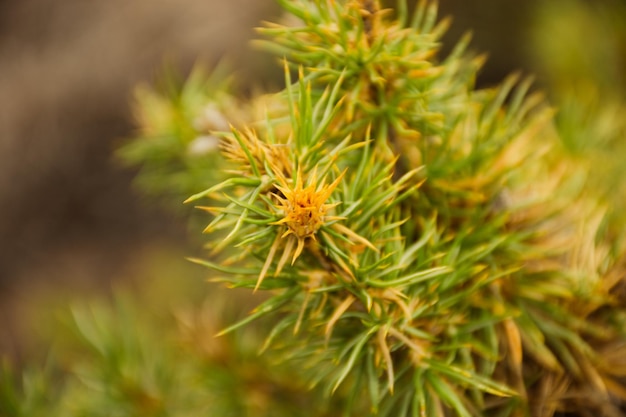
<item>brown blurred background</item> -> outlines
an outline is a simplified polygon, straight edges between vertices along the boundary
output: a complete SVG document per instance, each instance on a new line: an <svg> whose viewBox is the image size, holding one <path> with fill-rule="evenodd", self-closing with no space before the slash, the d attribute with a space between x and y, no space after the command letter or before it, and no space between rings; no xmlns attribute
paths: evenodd
<svg viewBox="0 0 626 417"><path fill-rule="evenodd" d="M0 3L0 354L19 355L20 340L29 336L20 323L22 307L37 292L62 289L75 294L108 290L111 280L125 276L145 249L160 245L183 248L187 239L184 222L165 210L159 209L132 187L133 172L120 166L113 157L113 151L124 139L133 136L131 101L133 87L140 82L152 80L166 61L185 72L199 59L211 64L226 54L248 85L263 85L273 77L280 78L280 71L271 69L272 57L251 52L247 44L260 20L276 18L277 6L270 0L13 0ZM446 39L452 42L471 27L474 33L473 49L491 55L479 81L483 86L495 83L514 70L530 71L523 46L533 1L499 0L441 0L441 15L454 15L453 26Z"/></svg>
<svg viewBox="0 0 626 417"><path fill-rule="evenodd" d="M106 291L110 280L123 276L145 247L163 244L184 244L185 225L165 211L155 208L131 186L133 172L121 167L111 154L122 140L134 134L131 110L132 91L136 83L153 80L166 61L185 72L198 60L211 64L224 54L234 57L233 67L247 69L258 56L248 52L247 43L260 19L276 15L276 7L271 1L243 0L218 1L214 0L18 0L0 2L0 354L17 354L17 340L28 336L20 325L24 307L37 292L62 289L77 294L95 288Z"/></svg>

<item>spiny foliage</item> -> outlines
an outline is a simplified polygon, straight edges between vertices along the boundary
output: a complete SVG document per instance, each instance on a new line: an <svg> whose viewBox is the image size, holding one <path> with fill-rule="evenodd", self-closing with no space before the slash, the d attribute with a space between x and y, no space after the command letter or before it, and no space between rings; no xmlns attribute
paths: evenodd
<svg viewBox="0 0 626 417"><path fill-rule="evenodd" d="M447 415L449 409L460 415L549 414L576 401L564 393L584 389L592 393L599 407L610 407L610 396L621 396L620 374L608 368L594 347L609 340L623 340L623 330L606 317L607 308L615 307L613 292L624 269L596 235L605 211L578 191L582 178L569 178L572 168L554 161L555 136L546 126L551 114L539 95L528 95L530 83L511 76L495 89L474 90L473 80L482 60L465 54L466 38L442 61L437 60L438 41L447 23L436 24L436 5L421 2L411 19L403 2L395 18L375 1L283 1L279 2L292 16L288 24L268 24L261 32L271 38L262 44L285 58L286 89L272 97L286 112L273 115L244 134L237 130L225 136L226 157L241 168L232 177L188 199L194 201L206 196L225 204L207 209L217 215L206 230L215 233L212 260L194 260L226 275L215 278L237 287L271 290L273 295L242 321L224 330L226 334L261 316L273 315L277 321L266 343L284 351L284 360L299 363L313 382L358 397L365 388L370 409L380 415ZM298 80L292 84L290 69L298 70ZM328 178L331 186L318 185L319 178ZM296 192L306 203L294 202Z"/></svg>
<svg viewBox="0 0 626 417"><path fill-rule="evenodd" d="M540 94L531 93L531 80L512 75L495 88L477 89L473 83L484 59L466 52L469 36L462 39L447 57L439 57L440 40L449 22L437 22L436 3L421 1L412 14L403 0L394 11L383 9L377 0L278 0L288 14L282 23L266 23L260 44L283 60L285 89L241 104L225 89L215 89L196 76L177 94L140 96L146 137L126 148L130 161L144 161L143 180L179 192L209 186L186 200L209 214L207 256L191 260L212 269L212 280L264 294L256 307L239 321L231 319L211 343L193 338L191 345L201 349L209 345L210 355L181 353L155 336L115 330L117 321L129 322L126 316L73 314L77 330L101 361L76 372L84 382L70 387L80 399L99 393L73 411L97 416L100 404L114 404L121 413L249 415L326 415L426 416L551 416L563 412L617 416L626 399L626 296L623 288L626 270L623 224L601 201L606 189L596 191L589 167L565 151L550 121L553 113ZM243 401L203 404L201 397L229 387L225 398ZM249 342L265 354L250 360ZM218 331L214 325L193 332L211 336ZM270 384L275 398L253 390ZM24 389L25 396L38 403L37 390ZM200 146L209 138L222 152ZM233 379L223 364L238 364ZM249 323L262 318L252 338ZM1 392L12 399L20 396L8 389ZM302 403L316 405L302 411Z"/></svg>

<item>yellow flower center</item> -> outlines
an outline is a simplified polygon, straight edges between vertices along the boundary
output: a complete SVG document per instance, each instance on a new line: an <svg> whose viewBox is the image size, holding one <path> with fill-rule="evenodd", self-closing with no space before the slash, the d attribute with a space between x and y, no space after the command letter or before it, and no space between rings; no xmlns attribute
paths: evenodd
<svg viewBox="0 0 626 417"><path fill-rule="evenodd" d="M303 250L306 238L315 238L315 234L326 221L340 218L333 216L327 216L327 211L340 203L325 204L329 197L343 177L343 173L331 184L327 185L323 183L318 187L316 183L316 175L314 171L309 186L304 187L300 172L296 176L295 185L290 188L285 178L279 177L281 185L275 185L282 195L275 195L279 202L279 208L284 212L284 218L272 224L283 224L287 226L287 231L281 236L284 238L293 234L297 240L297 246L291 263L293 263Z"/></svg>
<svg viewBox="0 0 626 417"><path fill-rule="evenodd" d="M287 194L285 203L283 207L285 214L284 222L292 233L296 235L296 237L301 238L312 237L323 223L326 212L326 206L321 198L322 196L310 187L300 190L292 190L291 195Z"/></svg>

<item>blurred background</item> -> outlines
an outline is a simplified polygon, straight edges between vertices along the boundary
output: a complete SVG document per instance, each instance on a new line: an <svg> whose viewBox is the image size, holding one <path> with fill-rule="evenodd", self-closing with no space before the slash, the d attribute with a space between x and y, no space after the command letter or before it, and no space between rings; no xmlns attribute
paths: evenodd
<svg viewBox="0 0 626 417"><path fill-rule="evenodd" d="M32 312L88 294L108 293L118 281L133 282L139 290L150 291L143 281L151 274L168 274L178 282L197 280L201 289L203 272L182 259L195 250L186 242L198 240L197 232L188 232L184 217L161 207L133 186L133 170L124 167L114 156L115 149L136 133L131 103L135 85L154 82L166 62L185 75L198 60L210 66L225 56L240 75L242 92L280 84L281 72L272 57L250 49L248 44L261 20L277 19L278 9L273 0L0 0L0 321L0 355L23 360L29 355L34 329L23 323L32 321ZM590 137L600 137L602 144L624 148L624 101L626 65L626 8L621 0L554 0L549 2L502 0L440 0L441 15L455 18L445 41L444 54L466 30L473 30L472 50L490 55L478 81L479 86L493 86L513 71L536 75L536 85L570 112L558 121L575 151L588 152ZM600 126L595 119L585 120L596 111L604 115ZM602 154L597 157L603 161L610 157Z"/></svg>

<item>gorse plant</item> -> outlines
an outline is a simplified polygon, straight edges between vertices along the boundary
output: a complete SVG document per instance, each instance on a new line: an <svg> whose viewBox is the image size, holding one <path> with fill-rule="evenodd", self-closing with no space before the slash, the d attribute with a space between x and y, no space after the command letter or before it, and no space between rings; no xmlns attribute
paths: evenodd
<svg viewBox="0 0 626 417"><path fill-rule="evenodd" d="M539 95L528 95L530 82L511 77L498 88L477 91L472 83L483 59L466 54L466 38L441 62L435 57L447 22L436 23L436 5L421 3L410 18L403 1L395 14L373 1L284 1L279 4L294 17L288 24L268 24L260 31L270 39L261 44L284 58L286 89L268 98L274 110L262 122L221 135L226 164L237 167L228 179L188 199L188 203L209 196L216 205L202 208L216 215L205 231L211 232L211 260L193 260L220 272L216 279L236 286L272 291L270 297L245 319L221 332L228 333L259 317L272 314L276 321L265 344L282 350L284 361L293 361L311 381L353 398L347 405L366 400L372 413L383 415L481 415L544 415L578 401L563 392L586 392L584 401L619 412L610 405L612 396L622 397L621 376L596 350L598 345L625 335L606 315L616 304L611 292L623 270L598 231L604 212L590 196L580 193L582 179L566 161L554 162L557 141L547 124L551 114ZM292 83L292 70L299 75Z"/></svg>
<svg viewBox="0 0 626 417"><path fill-rule="evenodd" d="M594 192L588 171L563 149L551 121L553 111L539 94L530 91L532 81L513 75L494 88L476 89L474 81L484 59L466 51L470 37L464 37L446 57L437 56L448 21L437 21L437 3L421 1L410 14L406 1L400 0L396 11L382 8L378 0L278 0L288 14L282 23L266 23L259 45L279 56L284 69L285 89L241 103L214 77L206 82L196 73L185 87L163 95L143 91L139 106L144 136L122 150L128 161L144 164L139 178L151 191L176 195L195 189L187 201L206 213L207 256L190 259L211 269L211 280L262 294L258 306L238 321L230 320L218 333L216 319L205 330L222 336L198 356L183 357L169 345L162 348L164 370L140 371L135 393L150 392L148 403L123 395L125 415L323 415L429 416L552 416L558 413L619 416L626 399L626 296L623 289L626 266L623 232L611 211ZM234 403L202 404L200 392L234 385L241 380L250 390L229 390ZM239 336L251 331L248 323L261 319L248 341L264 353L255 365ZM76 315L79 331L106 357L125 358L97 346L106 336L89 338L85 319ZM274 391L294 393L285 396L253 395L266 377ZM245 358L250 374L235 365L229 377L221 366ZM177 408L166 408L170 396ZM181 392L180 383L194 387Z"/></svg>

